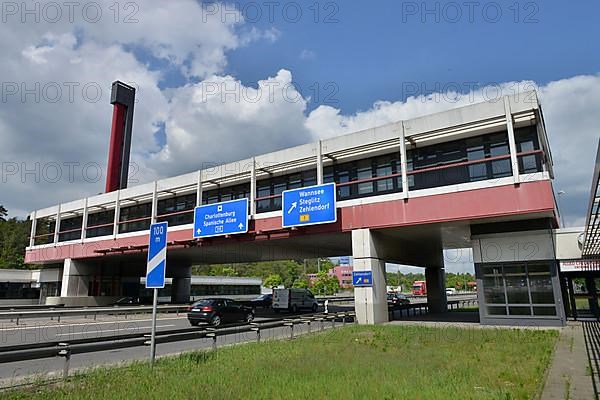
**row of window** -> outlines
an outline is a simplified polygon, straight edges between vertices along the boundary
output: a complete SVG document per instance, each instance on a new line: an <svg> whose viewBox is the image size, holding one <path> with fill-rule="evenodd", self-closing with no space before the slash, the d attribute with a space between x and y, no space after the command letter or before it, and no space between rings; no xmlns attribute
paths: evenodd
<svg viewBox="0 0 600 400"><path fill-rule="evenodd" d="M249 295L259 295L261 291L260 285L191 285L190 292L190 297L192 300L196 297L207 296L226 296ZM167 285L164 289L159 289L159 297L168 297L172 295L171 286ZM152 294L150 290L146 289L140 285L140 298L151 298Z"/></svg>
<svg viewBox="0 0 600 400"><path fill-rule="evenodd" d="M490 316L556 316L556 308L550 270L552 262L529 262L523 263L490 265L480 266L480 272L482 280L486 314Z"/></svg>
<svg viewBox="0 0 600 400"><path fill-rule="evenodd" d="M3 282L0 282L0 299L38 299L40 296L40 288L33 288L30 283Z"/></svg>
<svg viewBox="0 0 600 400"><path fill-rule="evenodd" d="M416 190L512 176L512 171L507 132L502 132L428 146L407 151L408 190ZM324 168L324 183L337 182L337 200L344 200L403 191L399 151L393 153L352 162L338 163ZM316 170L311 170L257 181L257 213L281 210L281 193L285 190L316 185ZM189 224L193 222L193 210L196 205L196 193L158 200L158 222L168 222L170 226ZM119 233L147 230L150 225L151 203L146 203L120 208ZM203 192L202 205L249 197L250 187L248 183ZM113 234L114 209L88 215L87 238ZM536 126L516 129L515 137L518 153L533 152L540 149ZM82 217L61 219L59 241L75 240L81 238ZM534 153L518 156L519 172L523 174L543 171L542 154ZM38 224L37 236L55 231L51 221L45 224ZM36 244L52 243L52 235L36 237Z"/></svg>

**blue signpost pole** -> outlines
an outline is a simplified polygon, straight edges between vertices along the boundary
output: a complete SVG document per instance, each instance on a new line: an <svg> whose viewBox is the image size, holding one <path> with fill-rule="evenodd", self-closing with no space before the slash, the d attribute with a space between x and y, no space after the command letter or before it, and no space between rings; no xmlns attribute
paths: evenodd
<svg viewBox="0 0 600 400"><path fill-rule="evenodd" d="M158 289L165 286L167 242L167 234L168 226L167 222L158 223L152 224L150 228L147 269L146 280L146 288L153 288L153 304L151 330L150 349L150 358L151 366L154 366L156 351L156 327L158 296Z"/></svg>

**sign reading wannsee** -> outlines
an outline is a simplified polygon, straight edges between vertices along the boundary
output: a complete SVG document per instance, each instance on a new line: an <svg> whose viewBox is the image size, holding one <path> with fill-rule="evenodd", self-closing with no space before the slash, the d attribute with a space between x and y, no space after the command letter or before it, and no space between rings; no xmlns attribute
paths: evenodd
<svg viewBox="0 0 600 400"><path fill-rule="evenodd" d="M336 222L337 218L336 201L336 187L334 182L326 184L302 188L287 190L282 193L282 227L288 227L310 225Z"/></svg>
<svg viewBox="0 0 600 400"><path fill-rule="evenodd" d="M194 230L193 234L194 238L201 238L244 233L248 232L248 198L200 206L195 208L194 217Z"/></svg>

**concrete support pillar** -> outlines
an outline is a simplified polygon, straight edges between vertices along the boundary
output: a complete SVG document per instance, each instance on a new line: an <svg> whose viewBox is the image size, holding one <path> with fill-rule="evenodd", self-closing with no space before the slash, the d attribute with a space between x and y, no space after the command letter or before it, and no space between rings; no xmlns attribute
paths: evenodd
<svg viewBox="0 0 600 400"><path fill-rule="evenodd" d="M256 162L254 157L252 160L250 178L250 208L249 212L251 217L254 218L256 214L256 195L257 191L256 166Z"/></svg>
<svg viewBox="0 0 600 400"><path fill-rule="evenodd" d="M60 230L61 222L61 206L59 203L58 208L58 210L56 216L54 234L54 244L56 245L59 241Z"/></svg>
<svg viewBox="0 0 600 400"><path fill-rule="evenodd" d="M435 267L429 267L425 269L425 273L427 289L427 300L430 313L443 313L447 312L447 299L445 287L445 271L443 268Z"/></svg>
<svg viewBox="0 0 600 400"><path fill-rule="evenodd" d="M64 260L61 290L61 297L65 297L88 296L89 272L89 267L82 262L68 258Z"/></svg>
<svg viewBox="0 0 600 400"><path fill-rule="evenodd" d="M355 310L359 324L376 324L388 322L387 294L386 289L385 261L379 258L377 252L377 241L372 232L368 229L352 230L352 241L354 265L354 271L372 271L372 287L356 287L354 291L355 303Z"/></svg>
<svg viewBox="0 0 600 400"><path fill-rule="evenodd" d="M34 211L31 218L32 224L31 222L31 227L30 242L29 246L32 247L35 245L35 239L37 227L37 211Z"/></svg>
<svg viewBox="0 0 600 400"><path fill-rule="evenodd" d="M86 196L85 200L82 218L82 225L81 238L82 244L85 239L86 239L87 235L88 218L89 214L88 202L88 198Z"/></svg>
<svg viewBox="0 0 600 400"><path fill-rule="evenodd" d="M199 169L197 178L196 197L196 206L201 206L202 204L202 192L203 194L202 187L202 170L200 170Z"/></svg>
<svg viewBox="0 0 600 400"><path fill-rule="evenodd" d="M406 142L405 135L404 124L405 123L401 122L400 141L400 154L401 166L402 196L405 200L408 196L409 186L408 182L407 167L407 161Z"/></svg>
<svg viewBox="0 0 600 400"><path fill-rule="evenodd" d="M317 144L316 153L317 176L317 184L319 185L323 184L323 166L322 147L322 143L320 139Z"/></svg>
<svg viewBox="0 0 600 400"><path fill-rule="evenodd" d="M520 174L518 166L518 160L516 143L514 131L514 122L510 105L510 100L508 96L504 96L504 102L506 118L509 146L514 182L516 184L520 183Z"/></svg>
<svg viewBox="0 0 600 400"><path fill-rule="evenodd" d="M179 266L173 269L171 300L174 303L190 303L191 281L191 266L187 267L181 267Z"/></svg>

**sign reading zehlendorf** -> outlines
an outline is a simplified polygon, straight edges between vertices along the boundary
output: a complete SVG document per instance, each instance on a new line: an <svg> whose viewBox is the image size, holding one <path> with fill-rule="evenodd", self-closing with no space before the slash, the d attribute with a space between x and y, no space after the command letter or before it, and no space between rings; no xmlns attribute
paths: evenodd
<svg viewBox="0 0 600 400"><path fill-rule="evenodd" d="M288 227L328 223L336 222L337 218L336 203L336 187L334 182L326 184L296 189L287 190L282 193L282 227Z"/></svg>
<svg viewBox="0 0 600 400"><path fill-rule="evenodd" d="M194 219L194 238L201 238L226 235L244 233L248 232L248 198L212 204L200 206L195 208Z"/></svg>

